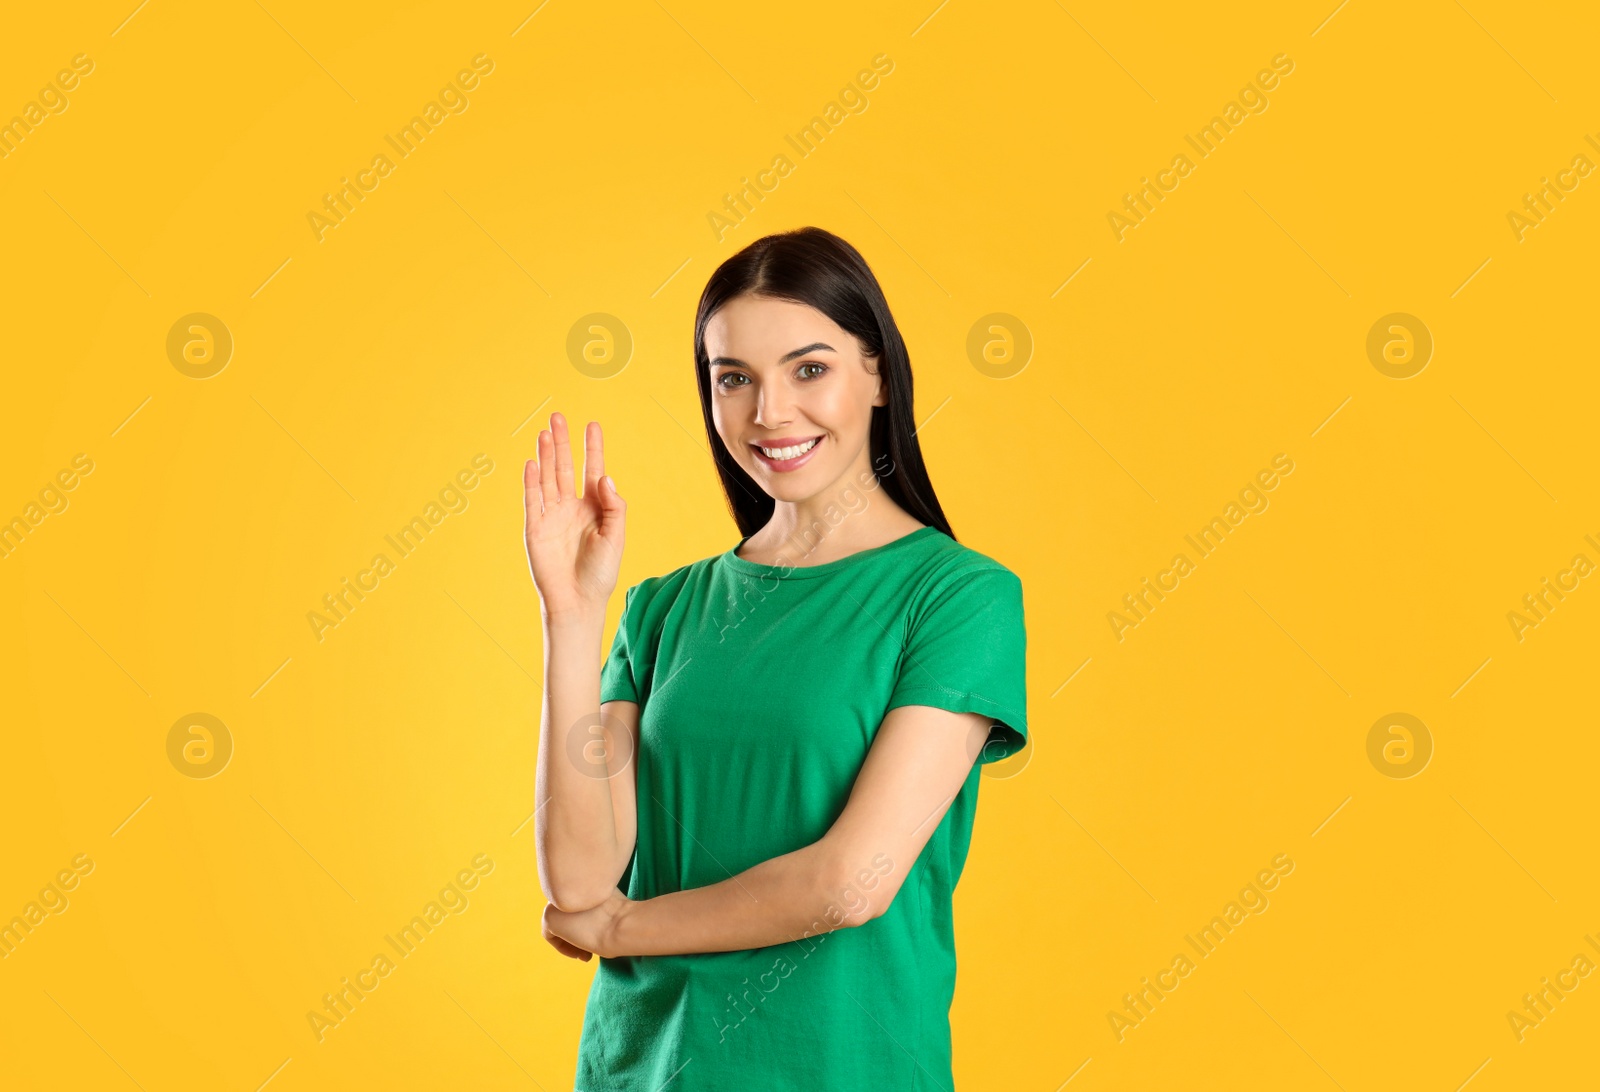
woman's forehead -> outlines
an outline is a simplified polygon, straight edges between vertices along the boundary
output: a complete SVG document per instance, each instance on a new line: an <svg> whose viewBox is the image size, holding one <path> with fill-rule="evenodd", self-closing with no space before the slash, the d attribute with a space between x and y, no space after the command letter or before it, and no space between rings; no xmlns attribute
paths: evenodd
<svg viewBox="0 0 1600 1092"><path fill-rule="evenodd" d="M753 363L752 357L773 360L803 346L823 342L842 354L857 350L855 340L822 312L808 305L792 301L741 297L718 310L707 323L706 340L709 357L730 356Z"/></svg>

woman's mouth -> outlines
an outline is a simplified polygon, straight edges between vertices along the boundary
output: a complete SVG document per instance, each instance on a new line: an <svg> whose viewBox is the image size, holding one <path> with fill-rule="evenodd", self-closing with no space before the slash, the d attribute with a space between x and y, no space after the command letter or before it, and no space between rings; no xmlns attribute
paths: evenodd
<svg viewBox="0 0 1600 1092"><path fill-rule="evenodd" d="M805 464L824 440L823 436L817 436L799 441L790 441L778 446L750 444L751 448L757 458L764 466L779 472L792 471Z"/></svg>

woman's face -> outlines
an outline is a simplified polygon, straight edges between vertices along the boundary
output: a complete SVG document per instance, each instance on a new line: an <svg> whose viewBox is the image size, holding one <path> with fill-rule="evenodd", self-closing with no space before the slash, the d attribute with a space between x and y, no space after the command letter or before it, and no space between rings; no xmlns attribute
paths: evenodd
<svg viewBox="0 0 1600 1092"><path fill-rule="evenodd" d="M705 346L710 363L711 401L714 424L727 449L746 471L775 500L797 502L815 496L846 476L870 471L869 435L873 406L887 404L887 390L877 375L877 361L863 354L858 340L811 305L741 294L714 313L705 330Z"/></svg>

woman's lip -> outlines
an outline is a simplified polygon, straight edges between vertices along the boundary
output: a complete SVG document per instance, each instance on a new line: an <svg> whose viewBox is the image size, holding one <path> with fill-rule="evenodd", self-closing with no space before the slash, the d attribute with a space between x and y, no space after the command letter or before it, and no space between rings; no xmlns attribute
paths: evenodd
<svg viewBox="0 0 1600 1092"><path fill-rule="evenodd" d="M773 438L763 444L756 444L752 441L752 446L758 446L773 449L778 449L803 443L813 439L819 439L821 434L809 434L790 437Z"/></svg>
<svg viewBox="0 0 1600 1092"><path fill-rule="evenodd" d="M767 456L759 446L752 444L751 448L757 458L764 466L779 472L785 472L794 470L805 464L820 447L825 437L817 436L817 441L812 447L802 454L794 458L786 460L774 460ZM793 446L793 442L787 442L776 446Z"/></svg>

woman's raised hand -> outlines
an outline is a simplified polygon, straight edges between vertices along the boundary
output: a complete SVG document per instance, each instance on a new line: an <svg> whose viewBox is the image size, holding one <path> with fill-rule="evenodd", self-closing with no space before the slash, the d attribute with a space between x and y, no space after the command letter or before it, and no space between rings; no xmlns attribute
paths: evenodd
<svg viewBox="0 0 1600 1092"><path fill-rule="evenodd" d="M603 444L599 422L589 422L585 434L584 481L582 497L576 494L567 424L562 414L551 413L551 428L538 433L537 459L526 461L524 473L525 499L525 538L530 567L546 618L582 612L604 612L618 579L624 542L626 504L604 472Z"/></svg>

